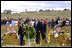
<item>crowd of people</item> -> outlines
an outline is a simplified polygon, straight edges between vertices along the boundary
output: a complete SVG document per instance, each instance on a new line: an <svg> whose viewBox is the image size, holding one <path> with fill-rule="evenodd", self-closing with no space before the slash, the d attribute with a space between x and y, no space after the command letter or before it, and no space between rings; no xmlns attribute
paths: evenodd
<svg viewBox="0 0 72 48"><path fill-rule="evenodd" d="M58 24L63 26L68 25L66 26L71 25L71 18L61 18L57 17L53 19L47 19L49 18L44 19L42 18L37 20L41 21L39 20L44 20L45 22L43 23L48 24L48 26L52 26L52 27L56 25L57 24ZM18 18L20 17L16 18L12 18L6 17L2 19L1 20L1 25L8 25L12 24L13 25L17 24L19 19L20 19L24 20L22 21L29 24L34 25L35 19L36 18L28 18L28 16L25 20L25 18Z"/></svg>
<svg viewBox="0 0 72 48"><path fill-rule="evenodd" d="M19 32L22 32L22 30L21 30L23 26L23 25L28 24L29 24L35 28L36 32L36 43L39 44L40 44L40 32L42 36L42 39L46 40L46 30L47 26L51 28L52 29L55 27L53 26L59 27L57 26L62 27L67 26L71 26L71 18L63 18L57 17L52 19L46 18L45 19L43 18L38 19L40 18L28 18L28 16L25 20L25 18L16 18L18 19L12 18L14 19L7 17L7 18L1 19L1 25L14 25L12 26L17 25L18 25L19 29L18 30L18 34L21 35L20 38L21 40L20 41L21 43L19 44L23 45L23 41L22 43L23 39L23 35ZM22 26L20 26L21 23Z"/></svg>

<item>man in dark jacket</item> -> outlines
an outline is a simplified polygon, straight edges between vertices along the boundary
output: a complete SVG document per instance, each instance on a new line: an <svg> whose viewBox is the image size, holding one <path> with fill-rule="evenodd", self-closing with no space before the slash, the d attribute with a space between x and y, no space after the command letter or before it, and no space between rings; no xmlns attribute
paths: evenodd
<svg viewBox="0 0 72 48"><path fill-rule="evenodd" d="M64 27L66 23L65 17L64 19L63 17L62 27Z"/></svg>
<svg viewBox="0 0 72 48"><path fill-rule="evenodd" d="M53 29L55 24L54 20L52 18L51 25L52 30Z"/></svg>
<svg viewBox="0 0 72 48"><path fill-rule="evenodd" d="M24 24L28 24L29 20L28 16L27 18L24 23Z"/></svg>
<svg viewBox="0 0 72 48"><path fill-rule="evenodd" d="M37 18L35 20L34 27L36 31L36 43L39 44L40 44L40 37L39 26L39 22Z"/></svg>
<svg viewBox="0 0 72 48"><path fill-rule="evenodd" d="M1 20L1 25L3 25L3 20Z"/></svg>
<svg viewBox="0 0 72 48"><path fill-rule="evenodd" d="M40 25L41 27L40 26L41 30L42 39L46 39L46 23L45 25L44 21L43 19Z"/></svg>
<svg viewBox="0 0 72 48"><path fill-rule="evenodd" d="M22 46L24 42L23 41L24 34L21 32L23 32L22 27L23 29L23 25L21 24L21 20L19 20L18 23L18 27L19 31L18 29L18 35L20 35L20 45Z"/></svg>
<svg viewBox="0 0 72 48"><path fill-rule="evenodd" d="M58 19L56 19L55 24L56 26L58 23Z"/></svg>

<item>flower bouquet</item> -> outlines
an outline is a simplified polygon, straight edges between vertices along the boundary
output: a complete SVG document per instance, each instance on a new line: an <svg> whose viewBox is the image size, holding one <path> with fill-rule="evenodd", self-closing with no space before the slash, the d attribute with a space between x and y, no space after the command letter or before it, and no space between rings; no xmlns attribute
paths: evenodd
<svg viewBox="0 0 72 48"><path fill-rule="evenodd" d="M27 25L24 25L23 30L24 30L23 35L25 31L25 35L28 40L28 35L30 38L30 39L35 37L36 32L33 26L30 26L29 24L25 24ZM28 34L29 32L29 36Z"/></svg>

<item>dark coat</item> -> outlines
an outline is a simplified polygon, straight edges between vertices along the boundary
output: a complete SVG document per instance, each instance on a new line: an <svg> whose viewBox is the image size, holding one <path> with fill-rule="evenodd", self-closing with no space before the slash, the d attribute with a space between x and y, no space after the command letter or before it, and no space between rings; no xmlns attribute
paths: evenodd
<svg viewBox="0 0 72 48"><path fill-rule="evenodd" d="M55 24L54 20L52 18L51 24L51 28L53 28Z"/></svg>
<svg viewBox="0 0 72 48"><path fill-rule="evenodd" d="M24 23L24 24L28 24L29 20L30 19L26 19Z"/></svg>
<svg viewBox="0 0 72 48"><path fill-rule="evenodd" d="M22 25L20 19L18 22L18 34L21 35L22 35L22 32L24 32L23 29L23 23Z"/></svg>
<svg viewBox="0 0 72 48"><path fill-rule="evenodd" d="M1 20L1 25L3 25L3 20Z"/></svg>
<svg viewBox="0 0 72 48"><path fill-rule="evenodd" d="M22 27L19 27L18 34L18 35L22 35L22 31L23 33Z"/></svg>
<svg viewBox="0 0 72 48"><path fill-rule="evenodd" d="M39 21L38 24L38 28L41 32L42 33L46 32L46 24Z"/></svg>
<svg viewBox="0 0 72 48"><path fill-rule="evenodd" d="M37 33L39 30L39 20L36 26L36 22L35 20L34 27Z"/></svg>
<svg viewBox="0 0 72 48"><path fill-rule="evenodd" d="M40 24L39 20L36 26L36 22L35 20L34 27L36 31L36 43L39 44L40 44L40 36L39 27L40 27L39 24L40 26L39 22Z"/></svg>
<svg viewBox="0 0 72 48"><path fill-rule="evenodd" d="M63 21L62 23L62 27L65 26L66 22L67 21Z"/></svg>
<svg viewBox="0 0 72 48"><path fill-rule="evenodd" d="M46 24L42 23L44 24L41 24L41 33L46 33Z"/></svg>
<svg viewBox="0 0 72 48"><path fill-rule="evenodd" d="M46 31L46 26L47 24L40 22L39 23L39 30L41 31L42 39L46 39L46 33L45 35Z"/></svg>
<svg viewBox="0 0 72 48"><path fill-rule="evenodd" d="M58 20L57 21L56 19L55 24L58 24Z"/></svg>

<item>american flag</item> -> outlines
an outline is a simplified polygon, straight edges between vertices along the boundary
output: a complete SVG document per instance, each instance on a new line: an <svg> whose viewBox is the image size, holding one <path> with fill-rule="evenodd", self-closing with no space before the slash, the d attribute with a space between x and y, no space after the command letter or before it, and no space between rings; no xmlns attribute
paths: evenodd
<svg viewBox="0 0 72 48"><path fill-rule="evenodd" d="M11 27L12 33L16 33L16 32L13 27L12 29Z"/></svg>
<svg viewBox="0 0 72 48"><path fill-rule="evenodd" d="M61 30L61 28L59 27L55 29L58 31L56 32L60 32Z"/></svg>
<svg viewBox="0 0 72 48"><path fill-rule="evenodd" d="M7 28L7 31L10 32L9 28Z"/></svg>
<svg viewBox="0 0 72 48"><path fill-rule="evenodd" d="M51 32L53 35L53 30L51 28Z"/></svg>

